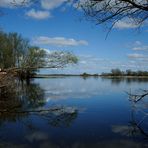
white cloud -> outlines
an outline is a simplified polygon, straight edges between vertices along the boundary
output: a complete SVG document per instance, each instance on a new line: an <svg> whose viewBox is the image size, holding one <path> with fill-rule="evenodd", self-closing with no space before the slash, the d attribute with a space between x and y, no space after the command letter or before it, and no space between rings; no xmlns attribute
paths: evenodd
<svg viewBox="0 0 148 148"><path fill-rule="evenodd" d="M46 19L51 17L51 16L50 12L46 11L41 11L37 10L37 11L34 9L29 10L31 11L26 12L26 14L29 18L30 17L34 19L41 20Z"/></svg>
<svg viewBox="0 0 148 148"><path fill-rule="evenodd" d="M41 5L43 9L46 9L51 10L60 6L65 2L68 0L41 0Z"/></svg>
<svg viewBox="0 0 148 148"><path fill-rule="evenodd" d="M7 7L11 8L16 7L14 6L18 5L16 6L23 5L25 6L30 4L30 0L24 0L26 1L22 0L15 0L15 2L14 4L14 0L0 0L0 7L4 7L9 8Z"/></svg>
<svg viewBox="0 0 148 148"><path fill-rule="evenodd" d="M33 39L33 44L42 45L47 45L62 46L73 46L84 45L88 45L88 42L84 40L76 40L71 38L67 39L69 38L59 37L55 37L53 38L42 36L38 37L37 37Z"/></svg>
<svg viewBox="0 0 148 148"><path fill-rule="evenodd" d="M139 41L135 41L132 46L131 49L137 51L146 51L147 50L148 52L148 46L143 44L143 43Z"/></svg>
<svg viewBox="0 0 148 148"><path fill-rule="evenodd" d="M136 58L136 59L140 58L144 58L144 55L142 54L135 53L131 54L128 54L128 57L131 58Z"/></svg>
<svg viewBox="0 0 148 148"><path fill-rule="evenodd" d="M148 46L143 46L139 47L134 47L131 49L139 51L138 50L140 51L141 50L148 50Z"/></svg>
<svg viewBox="0 0 148 148"><path fill-rule="evenodd" d="M119 21L115 23L114 28L121 29L129 29L136 28L139 26L133 22L125 20L119 20Z"/></svg>

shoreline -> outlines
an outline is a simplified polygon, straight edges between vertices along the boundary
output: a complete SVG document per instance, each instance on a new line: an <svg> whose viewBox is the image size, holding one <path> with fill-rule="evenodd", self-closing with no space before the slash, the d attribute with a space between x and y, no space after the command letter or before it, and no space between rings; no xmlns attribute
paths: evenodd
<svg viewBox="0 0 148 148"><path fill-rule="evenodd" d="M92 74L88 75L74 74L38 74L31 77L32 78L49 78L64 77L84 77L82 78L86 77L84 78L89 77L93 77L98 78L96 77L105 78L121 78L119 79L126 78L137 78L135 79L139 78L137 79L141 78L145 78L148 79L148 76L110 76L96 75L90 75Z"/></svg>
<svg viewBox="0 0 148 148"><path fill-rule="evenodd" d="M148 79L148 76L125 76L127 75L119 76L104 75L90 74L85 75L81 74L36 74L36 75L29 77L32 78L50 78L65 77L79 77L86 78L90 77L99 78L103 78L118 79L127 79L125 78L129 79L127 78L136 79ZM0 73L0 79L8 74L5 73Z"/></svg>

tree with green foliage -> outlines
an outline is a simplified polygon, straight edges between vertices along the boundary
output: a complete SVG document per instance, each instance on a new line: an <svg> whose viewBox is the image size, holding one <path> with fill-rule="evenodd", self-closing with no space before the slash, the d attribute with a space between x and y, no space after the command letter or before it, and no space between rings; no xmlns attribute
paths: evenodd
<svg viewBox="0 0 148 148"><path fill-rule="evenodd" d="M4 68L3 69L7 68L16 67L20 67L20 57L22 57L27 50L29 46L28 40L24 39L21 35L19 35L16 33L8 33L8 34L1 31L0 34L0 68Z"/></svg>
<svg viewBox="0 0 148 148"><path fill-rule="evenodd" d="M67 51L53 51L48 53L47 51L38 47L32 46L30 45L28 40L24 38L20 35L16 33L5 33L1 31L0 34L0 68L5 69L15 69L19 77L24 78L28 78L32 76L39 68L62 68L69 64L74 64L78 62L78 58L72 53Z"/></svg>
<svg viewBox="0 0 148 148"><path fill-rule="evenodd" d="M50 52L49 54L47 54L46 58L47 56L47 67L52 68L62 68L69 64L76 64L78 62L78 58L71 52L67 51L54 51Z"/></svg>
<svg viewBox="0 0 148 148"><path fill-rule="evenodd" d="M123 73L120 69L116 68L118 69L112 69L111 71L111 75L114 76L119 76L123 75Z"/></svg>
<svg viewBox="0 0 148 148"><path fill-rule="evenodd" d="M128 69L127 71L126 69L126 75L128 76L132 75L132 70Z"/></svg>
<svg viewBox="0 0 148 148"><path fill-rule="evenodd" d="M28 78L32 76L37 70L40 67L44 67L45 65L45 60L46 52L38 47L29 47L25 54L18 58L20 59L20 60L18 73L19 77L24 78Z"/></svg>

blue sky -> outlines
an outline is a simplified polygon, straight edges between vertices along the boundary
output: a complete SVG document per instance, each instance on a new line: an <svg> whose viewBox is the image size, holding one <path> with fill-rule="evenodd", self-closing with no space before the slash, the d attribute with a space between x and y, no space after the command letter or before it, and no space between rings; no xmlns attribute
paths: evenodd
<svg viewBox="0 0 148 148"><path fill-rule="evenodd" d="M117 23L110 33L106 40L107 30L105 27L96 25L90 21L86 21L81 10L77 10L71 5L64 2L67 0L40 0L37 4L33 5L28 5L25 7L17 7L17 8L12 5L13 0L1 0L0 3L1 11L5 14L0 17L0 26L4 31L9 32L17 32L21 34L25 37L29 39L31 44L50 50L66 50L71 51L79 57L79 62L77 65L73 65L61 70L52 70L52 72L73 73L80 73L84 72L95 73L99 73L109 71L113 68L119 68L123 70L127 69L140 70L148 70L148 30L147 23L144 24L139 31L136 30L136 26L130 23L126 20L122 20ZM18 5L22 0L17 0Z"/></svg>

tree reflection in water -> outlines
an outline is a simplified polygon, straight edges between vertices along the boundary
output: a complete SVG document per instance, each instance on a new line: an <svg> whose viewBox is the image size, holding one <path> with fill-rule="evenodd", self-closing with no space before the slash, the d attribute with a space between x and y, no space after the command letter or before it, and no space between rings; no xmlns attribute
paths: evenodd
<svg viewBox="0 0 148 148"><path fill-rule="evenodd" d="M23 119L23 118L33 114L39 116L44 119L48 120L48 123L53 126L69 126L72 121L77 117L78 110L77 109L73 107L59 106L52 106L48 108L44 108L46 101L44 91L40 86L39 84L33 83L30 81L17 81L13 80L15 81L14 85L11 89L11 91L7 91L7 94L1 95L0 106L0 123L9 122L7 121L15 122L18 120Z"/></svg>
<svg viewBox="0 0 148 148"><path fill-rule="evenodd" d="M112 81L110 82L114 85L118 85L124 82L128 84L135 83L140 83L138 84L143 83L147 83L148 82L148 78L146 77L144 78L140 77L142 78L138 77L140 78L136 77L102 77L102 80L108 80L108 79Z"/></svg>
<svg viewBox="0 0 148 148"><path fill-rule="evenodd" d="M13 84L13 88L12 86L10 91L10 88L5 88L8 90L7 93L3 94L1 94L0 107L0 120L1 122L6 121L16 121L16 120L21 118L27 115L27 112L21 115L16 112L20 111L27 110L31 108L37 108L42 106L45 104L44 95L44 91L40 88L38 84L34 84L30 83L28 86L28 83L25 81L18 81L14 80Z"/></svg>
<svg viewBox="0 0 148 148"><path fill-rule="evenodd" d="M50 112L47 114L43 114L42 117L47 120L49 124L55 127L69 127L71 125L72 121L76 119L78 114L78 110L76 108L72 107L61 106L61 107L56 108L58 109L58 110Z"/></svg>
<svg viewBox="0 0 148 148"><path fill-rule="evenodd" d="M124 136L126 136L134 138L142 137L147 140L148 140L148 124L147 126L148 118L148 102L147 98L148 98L147 96L141 100L137 102L135 102L135 100L130 98L131 106L131 119L129 123L129 125L116 125L112 126L112 130L114 133L118 133Z"/></svg>

